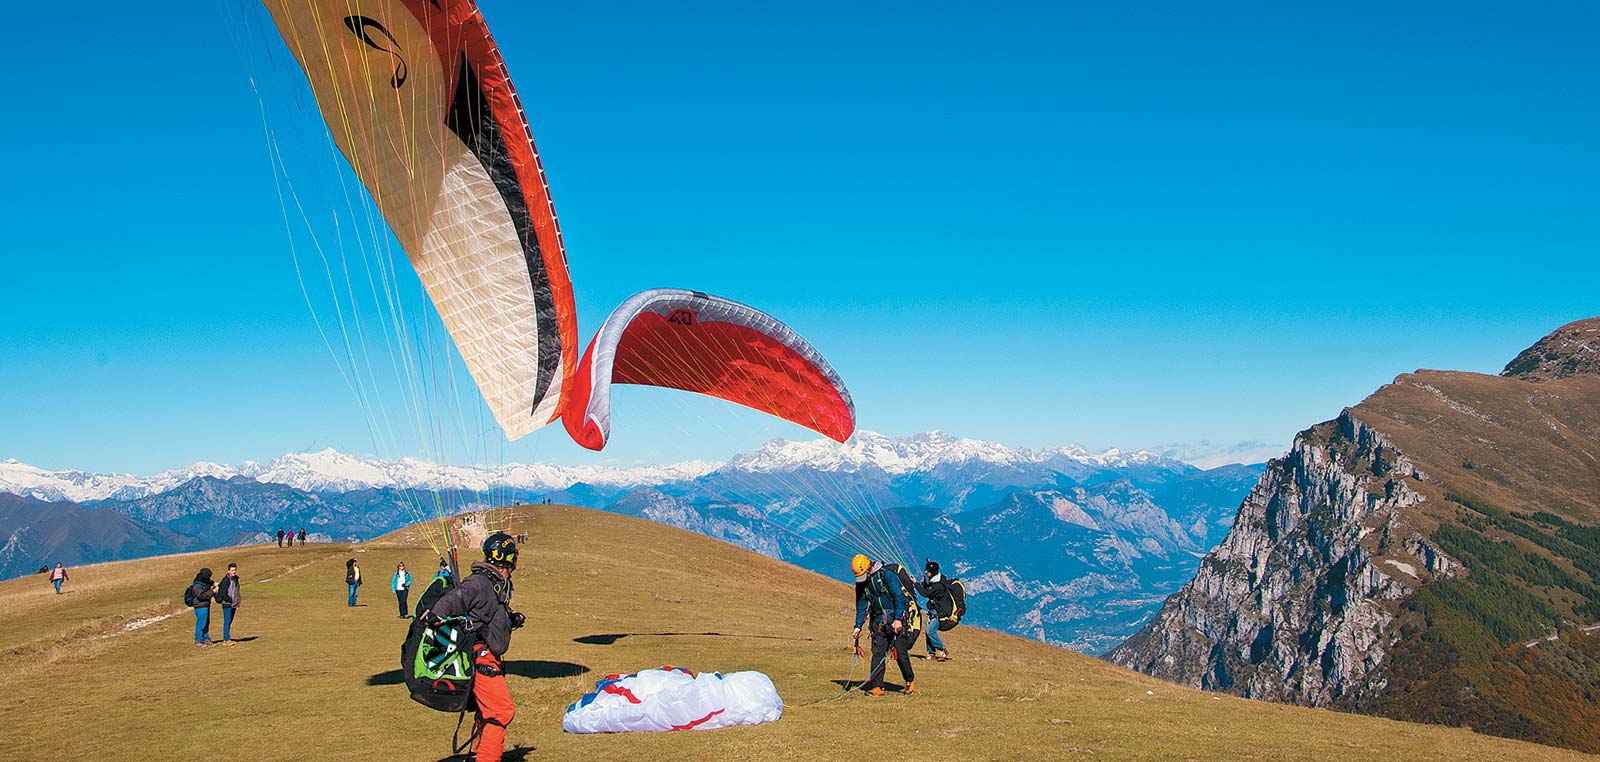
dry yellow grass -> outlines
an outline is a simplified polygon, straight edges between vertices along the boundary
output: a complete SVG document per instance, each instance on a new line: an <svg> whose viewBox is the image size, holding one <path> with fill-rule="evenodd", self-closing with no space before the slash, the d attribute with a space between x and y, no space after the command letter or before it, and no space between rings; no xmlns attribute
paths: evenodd
<svg viewBox="0 0 1600 762"><path fill-rule="evenodd" d="M1088 758L1185 760L1568 760L1583 755L1450 729L1255 702L1168 685L1079 654L992 632L961 627L948 637L956 662L917 662L919 695L870 698L854 692L835 702L789 709L777 724L703 732L574 737L559 730L562 711L600 676L668 664L718 671L760 670L772 676L785 700L795 705L835 694L850 665L847 640L852 610L849 587L791 566L689 533L633 519L558 505L518 508L510 525L533 535L516 578L518 607L529 614L529 626L517 632L507 659L519 712L508 736L534 759L767 760L892 756L899 759L984 760ZM398 647L405 628L385 583L398 560L424 578L434 565L433 553L409 532L357 546L252 547L74 569L67 595L57 596L36 576L0 584L0 727L5 728L5 759L218 760L430 760L444 757L455 718L412 704L398 680ZM190 645L193 619L177 597L198 566L222 567L238 560L249 583L234 635L253 639L233 647L196 648ZM359 609L344 606L343 560L360 557L367 580ZM175 616L132 630L126 624L164 612Z"/></svg>

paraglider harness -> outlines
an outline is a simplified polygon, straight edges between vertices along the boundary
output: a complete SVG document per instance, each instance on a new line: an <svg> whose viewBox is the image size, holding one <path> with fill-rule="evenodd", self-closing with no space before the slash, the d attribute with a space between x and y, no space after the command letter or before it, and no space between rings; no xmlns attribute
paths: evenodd
<svg viewBox="0 0 1600 762"><path fill-rule="evenodd" d="M939 623L939 631L944 632L956 628L967 612L966 601L966 594L964 584L960 579L948 578L945 585L951 599L951 612L946 616L937 618ZM933 608L931 599L929 609ZM929 613L936 615L936 610Z"/></svg>
<svg viewBox="0 0 1600 762"><path fill-rule="evenodd" d="M438 618L432 614L431 608L445 592L456 584L453 574L435 577L418 599L413 618L401 651L401 672L412 699L432 709L448 712L464 712L471 704L471 691L475 674L473 653L476 637L465 617Z"/></svg>
<svg viewBox="0 0 1600 762"><path fill-rule="evenodd" d="M923 616L915 595L915 586L909 583L909 577L898 563L884 564L880 571L883 577L876 573L870 575L867 581L869 595L876 598L880 614L877 621L871 623L873 627L886 634L892 640L898 635L892 631L893 611L892 601L895 594L887 585L887 576L892 575L896 577L902 589L900 595L904 604L905 613L902 621L903 633L920 632L923 628Z"/></svg>

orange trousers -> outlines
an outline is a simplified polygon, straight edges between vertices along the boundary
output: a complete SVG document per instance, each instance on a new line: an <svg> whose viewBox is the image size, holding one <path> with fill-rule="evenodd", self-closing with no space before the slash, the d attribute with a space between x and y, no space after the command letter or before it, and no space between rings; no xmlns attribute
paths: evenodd
<svg viewBox="0 0 1600 762"><path fill-rule="evenodd" d="M486 647L479 644L475 654L475 663L477 671L473 686L473 696L477 709L475 717L475 729L479 737L475 755L475 762L500 762L503 754L507 727L515 717L515 709L500 662Z"/></svg>

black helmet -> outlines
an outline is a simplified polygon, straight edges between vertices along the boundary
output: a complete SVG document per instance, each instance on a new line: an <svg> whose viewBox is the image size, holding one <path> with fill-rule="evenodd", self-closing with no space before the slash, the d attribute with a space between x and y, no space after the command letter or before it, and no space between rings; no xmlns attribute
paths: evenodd
<svg viewBox="0 0 1600 762"><path fill-rule="evenodd" d="M512 570L516 569L518 551L517 546L512 536L504 532L496 532L488 537L483 544L483 551L487 562L493 565Z"/></svg>
<svg viewBox="0 0 1600 762"><path fill-rule="evenodd" d="M940 566L936 561L928 560L925 565L925 571L930 575L939 575Z"/></svg>

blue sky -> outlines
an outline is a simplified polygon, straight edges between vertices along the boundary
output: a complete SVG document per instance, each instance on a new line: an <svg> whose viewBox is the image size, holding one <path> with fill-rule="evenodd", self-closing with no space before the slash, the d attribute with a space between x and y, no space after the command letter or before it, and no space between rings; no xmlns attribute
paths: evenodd
<svg viewBox="0 0 1600 762"><path fill-rule="evenodd" d="M750 302L789 322L827 354L853 390L862 427L898 435L934 429L1018 445L1156 446L1177 443L1288 442L1295 431L1329 417L1400 373L1424 367L1493 371L1557 324L1600 313L1600 56L1592 43L1600 12L1593 4L1344 4L1336 13L1254 5L1122 4L1115 10L1062 3L812 3L773 9L745 3L589 4L573 7L494 0L482 4L529 112L564 228L584 332L631 292L651 286L689 286ZM6 181L0 184L0 455L45 466L145 472L203 459L233 462L328 446L359 453L441 455L414 441L378 442L315 328L291 256L251 79L286 76L259 57L276 43L242 35L237 3L145 5L93 2L9 12L18 34L0 53L8 94L0 130ZM513 446L484 445L496 459L626 463L723 456L804 431L658 392L620 393L612 447L592 457L549 429Z"/></svg>

